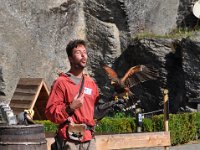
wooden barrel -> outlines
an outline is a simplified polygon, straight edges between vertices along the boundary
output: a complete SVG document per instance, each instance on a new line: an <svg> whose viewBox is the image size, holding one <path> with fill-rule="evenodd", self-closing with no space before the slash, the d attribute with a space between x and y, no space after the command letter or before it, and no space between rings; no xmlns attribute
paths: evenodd
<svg viewBox="0 0 200 150"><path fill-rule="evenodd" d="M0 150L47 150L47 142L45 136L44 130L44 126L41 124L35 124L31 125L27 125L29 126L21 125L16 125L4 126L0 126Z"/></svg>

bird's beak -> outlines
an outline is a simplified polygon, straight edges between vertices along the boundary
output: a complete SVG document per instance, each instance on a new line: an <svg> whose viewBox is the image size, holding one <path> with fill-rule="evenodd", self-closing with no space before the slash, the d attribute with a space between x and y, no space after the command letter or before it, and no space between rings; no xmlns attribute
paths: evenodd
<svg viewBox="0 0 200 150"><path fill-rule="evenodd" d="M115 84L115 82L113 81L111 81L111 85Z"/></svg>

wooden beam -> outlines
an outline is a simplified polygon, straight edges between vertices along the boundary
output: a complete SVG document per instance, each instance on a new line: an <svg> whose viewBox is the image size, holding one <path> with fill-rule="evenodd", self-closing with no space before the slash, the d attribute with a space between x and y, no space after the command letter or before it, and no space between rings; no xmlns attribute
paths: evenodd
<svg viewBox="0 0 200 150"><path fill-rule="evenodd" d="M41 78L20 78L20 81L19 79L18 85L38 85L36 86L40 85L43 79Z"/></svg>
<svg viewBox="0 0 200 150"><path fill-rule="evenodd" d="M12 99L12 103L11 101L10 106L13 104L17 103L20 104L30 104L32 102L28 100L22 100Z"/></svg>
<svg viewBox="0 0 200 150"><path fill-rule="evenodd" d="M37 89L37 88L36 86L34 90L32 87L32 89L27 87L26 85L24 88L21 88L17 87L14 94L16 93L27 94L27 93L30 94L35 94L35 93Z"/></svg>
<svg viewBox="0 0 200 150"><path fill-rule="evenodd" d="M32 100L34 96L33 94L31 95L32 94L28 95L24 95L24 94L19 95L18 93L14 93L13 98L12 96L12 100L21 100L25 101L23 100L28 101L32 101Z"/></svg>
<svg viewBox="0 0 200 150"><path fill-rule="evenodd" d="M43 92L48 92L46 93L48 97L50 93L48 88L45 82L44 81L43 79L42 83L44 88L43 90L42 88Z"/></svg>
<svg viewBox="0 0 200 150"><path fill-rule="evenodd" d="M10 107L19 108L21 108L26 109L30 107L30 104L24 103L10 103Z"/></svg>
<svg viewBox="0 0 200 150"><path fill-rule="evenodd" d="M101 150L120 149L131 148L150 147L158 147L167 146L171 145L170 138L170 132L151 132L147 133L122 134L106 135L99 135L95 136L96 138L96 142L97 150Z"/></svg>

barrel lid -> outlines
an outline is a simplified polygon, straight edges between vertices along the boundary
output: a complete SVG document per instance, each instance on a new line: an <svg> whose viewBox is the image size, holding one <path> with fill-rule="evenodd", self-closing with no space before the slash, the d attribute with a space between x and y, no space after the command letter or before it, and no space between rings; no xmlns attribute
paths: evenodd
<svg viewBox="0 0 200 150"><path fill-rule="evenodd" d="M32 124L30 125L0 125L0 129L7 129L12 128L12 129L16 128L14 129L19 128L17 129L26 128L35 128L40 127L40 128L45 126L42 124Z"/></svg>

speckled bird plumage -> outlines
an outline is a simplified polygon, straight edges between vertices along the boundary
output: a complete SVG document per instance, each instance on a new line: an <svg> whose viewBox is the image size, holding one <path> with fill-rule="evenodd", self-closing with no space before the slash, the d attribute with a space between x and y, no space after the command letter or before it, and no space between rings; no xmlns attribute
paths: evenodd
<svg viewBox="0 0 200 150"><path fill-rule="evenodd" d="M115 92L119 94L119 93L130 92L130 88L140 83L150 80L154 80L158 78L158 70L152 67L143 65L139 65L131 67L124 75L122 78L119 78L116 72L110 67L102 62L100 64L103 69L104 69L108 76L111 81L111 85L114 87L115 91Z"/></svg>

